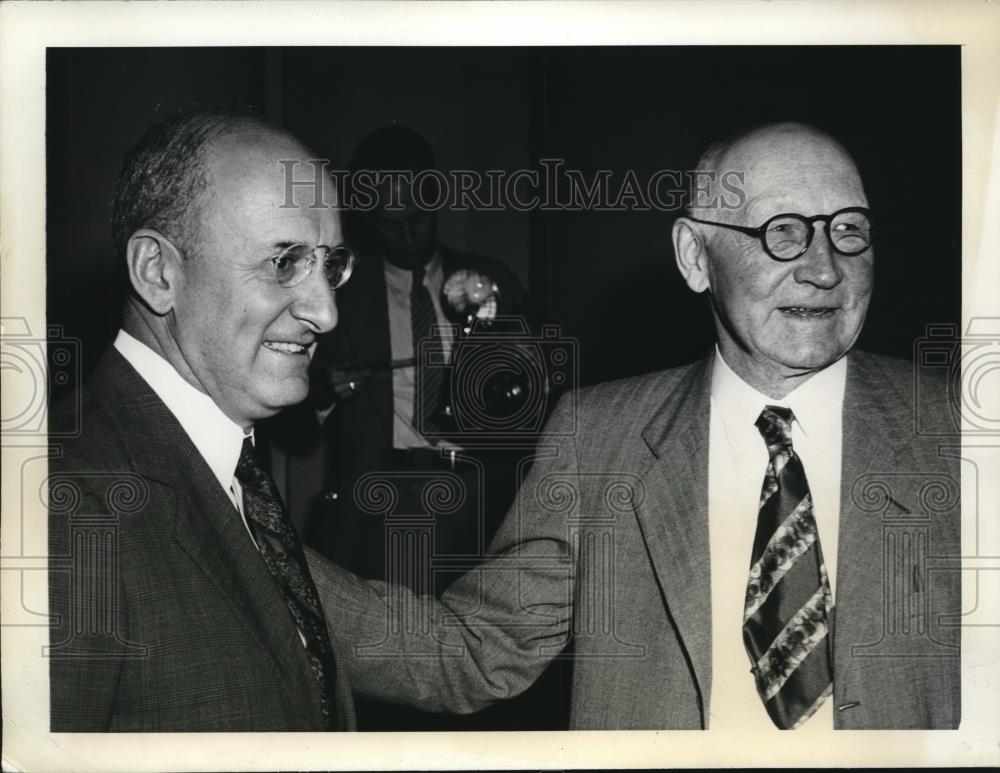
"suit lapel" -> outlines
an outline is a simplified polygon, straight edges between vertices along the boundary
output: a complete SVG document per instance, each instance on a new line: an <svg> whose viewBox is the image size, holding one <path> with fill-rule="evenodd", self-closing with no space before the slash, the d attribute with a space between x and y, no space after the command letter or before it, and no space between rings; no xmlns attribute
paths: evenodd
<svg viewBox="0 0 1000 773"><path fill-rule="evenodd" d="M912 421L908 402L867 354L855 351L848 357L848 370L843 412L840 533L837 559L838 577L834 634L835 683L846 684L846 677L856 658L851 652L852 647L876 642L881 636L882 618L871 610L882 608L883 564L883 516L885 512L905 512L915 507L896 479L879 480L871 475L913 468L914 460L908 446ZM885 489L891 496L877 512L873 506L862 507L867 497L865 489L873 484L881 488L867 491L878 498Z"/></svg>
<svg viewBox="0 0 1000 773"><path fill-rule="evenodd" d="M174 537L181 547L220 590L236 613L268 649L278 670L291 685L293 692L304 695L313 693L316 686L302 656L302 647L292 623L286 603L280 591L270 575L248 533L241 517L215 479L196 474L204 463L199 455L193 465L187 495L192 507L178 507Z"/></svg>
<svg viewBox="0 0 1000 773"><path fill-rule="evenodd" d="M711 646L712 636L707 487L711 358L696 363L672 392L643 431L643 438L651 452L641 473L646 487L646 497L636 512L658 582L666 600L670 615L687 652L701 696L702 724L706 722L711 689Z"/></svg>
<svg viewBox="0 0 1000 773"><path fill-rule="evenodd" d="M110 350L92 378L93 390L111 416L125 416L119 428L136 472L147 480L159 482L173 492L174 540L204 575L215 585L234 613L269 652L282 681L290 684L292 694L311 694L318 710L318 693L282 594L271 577L235 507L179 423L153 391L116 350Z"/></svg>

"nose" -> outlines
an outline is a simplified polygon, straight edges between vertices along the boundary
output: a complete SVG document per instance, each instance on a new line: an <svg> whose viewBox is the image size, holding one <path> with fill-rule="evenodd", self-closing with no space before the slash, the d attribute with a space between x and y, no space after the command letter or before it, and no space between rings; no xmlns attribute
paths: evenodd
<svg viewBox="0 0 1000 773"><path fill-rule="evenodd" d="M843 273L838 263L839 258L832 246L821 224L815 223L814 237L807 252L796 260L794 274L796 281L805 284L811 284L822 289L831 289L837 286L843 279Z"/></svg>
<svg viewBox="0 0 1000 773"><path fill-rule="evenodd" d="M330 287L323 270L314 270L303 282L292 290L297 294L290 307L291 315L304 324L313 332L319 334L325 333L334 329L338 320L338 314L334 292Z"/></svg>

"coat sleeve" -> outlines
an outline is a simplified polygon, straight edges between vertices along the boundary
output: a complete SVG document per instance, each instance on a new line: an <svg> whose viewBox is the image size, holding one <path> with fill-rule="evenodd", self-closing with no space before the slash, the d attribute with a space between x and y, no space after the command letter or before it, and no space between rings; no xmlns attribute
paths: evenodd
<svg viewBox="0 0 1000 773"><path fill-rule="evenodd" d="M568 642L572 620L575 558L569 533L569 520L578 509L579 498L568 491L577 468L575 439L569 429L576 426L570 401L561 401L542 436L536 460L488 551L489 558L455 582L438 601L430 596L417 597L405 587L360 579L310 551L309 562L324 608L339 662L343 663L352 688L361 695L432 711L470 713L526 690Z"/></svg>

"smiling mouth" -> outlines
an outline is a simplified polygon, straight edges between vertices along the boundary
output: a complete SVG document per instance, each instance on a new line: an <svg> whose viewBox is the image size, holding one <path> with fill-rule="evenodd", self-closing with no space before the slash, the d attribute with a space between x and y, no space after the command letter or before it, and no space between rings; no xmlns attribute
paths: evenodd
<svg viewBox="0 0 1000 773"><path fill-rule="evenodd" d="M291 355L307 355L310 350L310 346L291 342L271 341L264 341L263 346L271 350L282 354Z"/></svg>
<svg viewBox="0 0 1000 773"><path fill-rule="evenodd" d="M778 307L780 312L788 316L805 319L810 318L822 318L831 316L837 311L837 307L815 307L793 306Z"/></svg>

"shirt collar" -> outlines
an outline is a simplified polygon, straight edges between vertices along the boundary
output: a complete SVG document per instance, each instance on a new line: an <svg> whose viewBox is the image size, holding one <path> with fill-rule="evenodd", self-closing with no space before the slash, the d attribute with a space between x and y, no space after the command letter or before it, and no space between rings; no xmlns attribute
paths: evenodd
<svg viewBox="0 0 1000 773"><path fill-rule="evenodd" d="M149 385L178 421L225 491L231 487L245 434L242 428L223 413L210 397L187 382L163 357L123 330L119 330L114 346Z"/></svg>
<svg viewBox="0 0 1000 773"><path fill-rule="evenodd" d="M771 399L750 386L731 369L716 345L711 388L712 410L717 411L731 445L737 445L739 441L751 432L755 443L760 437L754 423L765 405L776 405L790 408L795 416L795 422L804 434L809 435L839 432L841 425L842 407L846 384L847 358L843 357L830 366L816 373L780 400Z"/></svg>

